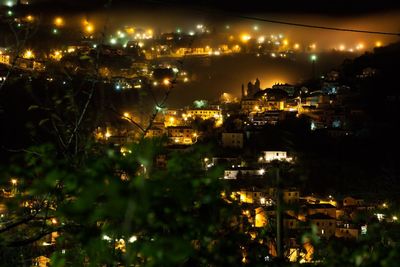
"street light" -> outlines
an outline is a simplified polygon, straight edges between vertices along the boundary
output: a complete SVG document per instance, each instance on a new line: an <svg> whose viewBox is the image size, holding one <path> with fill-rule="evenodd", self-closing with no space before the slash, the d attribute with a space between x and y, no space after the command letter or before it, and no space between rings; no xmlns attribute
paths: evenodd
<svg viewBox="0 0 400 267"><path fill-rule="evenodd" d="M317 59L317 57L314 53L313 56L312 54L310 58L311 60L312 61L316 61Z"/></svg>
<svg viewBox="0 0 400 267"><path fill-rule="evenodd" d="M313 53L310 57L312 64L312 77L314 80L315 76L315 63L317 59L317 56L314 54Z"/></svg>
<svg viewBox="0 0 400 267"><path fill-rule="evenodd" d="M166 87L167 86L170 84L170 80L167 78L166 77L163 81L163 83Z"/></svg>
<svg viewBox="0 0 400 267"><path fill-rule="evenodd" d="M17 188L18 180L16 178L12 178L10 182L11 182L12 188L11 193L12 191L13 196L14 195L18 193Z"/></svg>
<svg viewBox="0 0 400 267"><path fill-rule="evenodd" d="M64 25L64 19L61 17L56 17L54 20L54 25L58 27L60 27Z"/></svg>
<svg viewBox="0 0 400 267"><path fill-rule="evenodd" d="M12 178L11 180L11 184L14 186L16 186L18 182L19 181L15 178Z"/></svg>
<svg viewBox="0 0 400 267"><path fill-rule="evenodd" d="M87 25L85 29L88 33L92 33L93 31L93 26L89 24L90 25Z"/></svg>

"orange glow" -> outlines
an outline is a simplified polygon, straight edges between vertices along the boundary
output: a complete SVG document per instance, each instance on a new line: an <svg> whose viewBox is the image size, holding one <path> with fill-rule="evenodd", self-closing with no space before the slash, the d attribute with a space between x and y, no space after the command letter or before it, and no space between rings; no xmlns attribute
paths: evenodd
<svg viewBox="0 0 400 267"><path fill-rule="evenodd" d="M58 27L64 26L64 19L61 17L56 17L54 20L54 25Z"/></svg>
<svg viewBox="0 0 400 267"><path fill-rule="evenodd" d="M167 86L168 85L170 84L170 80L167 78L166 78L163 80L163 84Z"/></svg>
<svg viewBox="0 0 400 267"><path fill-rule="evenodd" d="M360 44L357 44L356 48L357 50L361 50L364 49L364 44L362 43L358 43Z"/></svg>
<svg viewBox="0 0 400 267"><path fill-rule="evenodd" d="M27 17L26 15L26 19L28 22L32 22L34 19L34 17L32 15L28 15Z"/></svg>
<svg viewBox="0 0 400 267"><path fill-rule="evenodd" d="M30 59L34 58L35 56L33 52L33 51L28 49L28 50L25 51L23 55L23 58Z"/></svg>
<svg viewBox="0 0 400 267"><path fill-rule="evenodd" d="M84 30L88 33L92 33L94 30L94 25L85 19L84 21L83 19Z"/></svg>
<svg viewBox="0 0 400 267"><path fill-rule="evenodd" d="M130 28L126 28L126 32L129 34L134 34L135 30L133 27L128 27Z"/></svg>
<svg viewBox="0 0 400 267"><path fill-rule="evenodd" d="M248 42L251 38L251 36L247 34L242 34L241 37L242 42Z"/></svg>
<svg viewBox="0 0 400 267"><path fill-rule="evenodd" d="M85 28L86 32L91 33L94 31L94 30L93 26L89 24L89 26L88 24Z"/></svg>

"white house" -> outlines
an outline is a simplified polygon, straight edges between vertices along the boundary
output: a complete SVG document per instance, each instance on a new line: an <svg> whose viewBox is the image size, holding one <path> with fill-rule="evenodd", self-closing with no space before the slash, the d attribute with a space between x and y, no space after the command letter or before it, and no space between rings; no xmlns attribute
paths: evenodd
<svg viewBox="0 0 400 267"><path fill-rule="evenodd" d="M264 151L263 150L262 155L259 159L260 162L270 162L274 160L287 161L289 162L292 161L292 158L287 156L287 152L285 151Z"/></svg>

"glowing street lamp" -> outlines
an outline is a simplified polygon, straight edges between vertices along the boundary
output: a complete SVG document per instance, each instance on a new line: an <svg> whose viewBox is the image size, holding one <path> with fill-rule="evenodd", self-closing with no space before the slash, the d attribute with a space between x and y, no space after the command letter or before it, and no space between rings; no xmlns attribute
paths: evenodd
<svg viewBox="0 0 400 267"><path fill-rule="evenodd" d="M85 31L88 33L92 33L94 30L93 25L89 24L87 26L86 24Z"/></svg>
<svg viewBox="0 0 400 267"><path fill-rule="evenodd" d="M17 186L18 182L19 181L15 178L12 178L10 181L12 186L12 190L11 190L13 195L17 194L18 192Z"/></svg>
<svg viewBox="0 0 400 267"><path fill-rule="evenodd" d="M378 40L375 44L376 47L381 47L382 45L383 44L379 41Z"/></svg>
<svg viewBox="0 0 400 267"><path fill-rule="evenodd" d="M23 55L23 58L27 59L31 59L35 57L35 56L32 50L29 49L25 51Z"/></svg>
<svg viewBox="0 0 400 267"><path fill-rule="evenodd" d="M265 36L260 36L257 40L259 44L260 42L260 44L265 42Z"/></svg>
<svg viewBox="0 0 400 267"><path fill-rule="evenodd" d="M170 85L170 80L167 78L166 77L163 81L163 84L166 86Z"/></svg>
<svg viewBox="0 0 400 267"><path fill-rule="evenodd" d="M32 15L28 15L27 17L26 15L26 21L31 22L35 21L34 20L34 17Z"/></svg>
<svg viewBox="0 0 400 267"><path fill-rule="evenodd" d="M317 59L317 56L314 54L313 53L310 57L312 64L312 76L314 80L315 77L315 63Z"/></svg>
<svg viewBox="0 0 400 267"><path fill-rule="evenodd" d="M84 31L89 34L93 33L94 29L94 25L86 20L83 21Z"/></svg>
<svg viewBox="0 0 400 267"><path fill-rule="evenodd" d="M246 42L250 40L251 38L251 36L247 34L242 34L241 37L242 42Z"/></svg>
<svg viewBox="0 0 400 267"><path fill-rule="evenodd" d="M111 38L110 41L110 43L114 45L114 44L118 43L117 42L116 38Z"/></svg>
<svg viewBox="0 0 400 267"><path fill-rule="evenodd" d="M310 56L311 61L314 62L317 60L317 56L314 54Z"/></svg>
<svg viewBox="0 0 400 267"><path fill-rule="evenodd" d="M16 4L12 1L8 1L4 4L9 7L12 7Z"/></svg>
<svg viewBox="0 0 400 267"><path fill-rule="evenodd" d="M53 22L56 27L60 27L64 26L64 19L61 17L56 17Z"/></svg>

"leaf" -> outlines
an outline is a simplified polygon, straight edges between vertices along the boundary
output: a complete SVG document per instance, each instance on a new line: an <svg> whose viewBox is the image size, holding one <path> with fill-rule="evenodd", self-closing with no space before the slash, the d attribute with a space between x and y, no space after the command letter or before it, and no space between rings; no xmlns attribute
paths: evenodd
<svg viewBox="0 0 400 267"><path fill-rule="evenodd" d="M62 120L57 114L53 113L52 112L51 117L59 121L63 121Z"/></svg>
<svg viewBox="0 0 400 267"><path fill-rule="evenodd" d="M39 123L38 125L41 126L48 121L50 120L47 118L46 119L42 119Z"/></svg>
<svg viewBox="0 0 400 267"><path fill-rule="evenodd" d="M37 105L31 105L30 107L29 105L28 111L35 110L41 108Z"/></svg>

